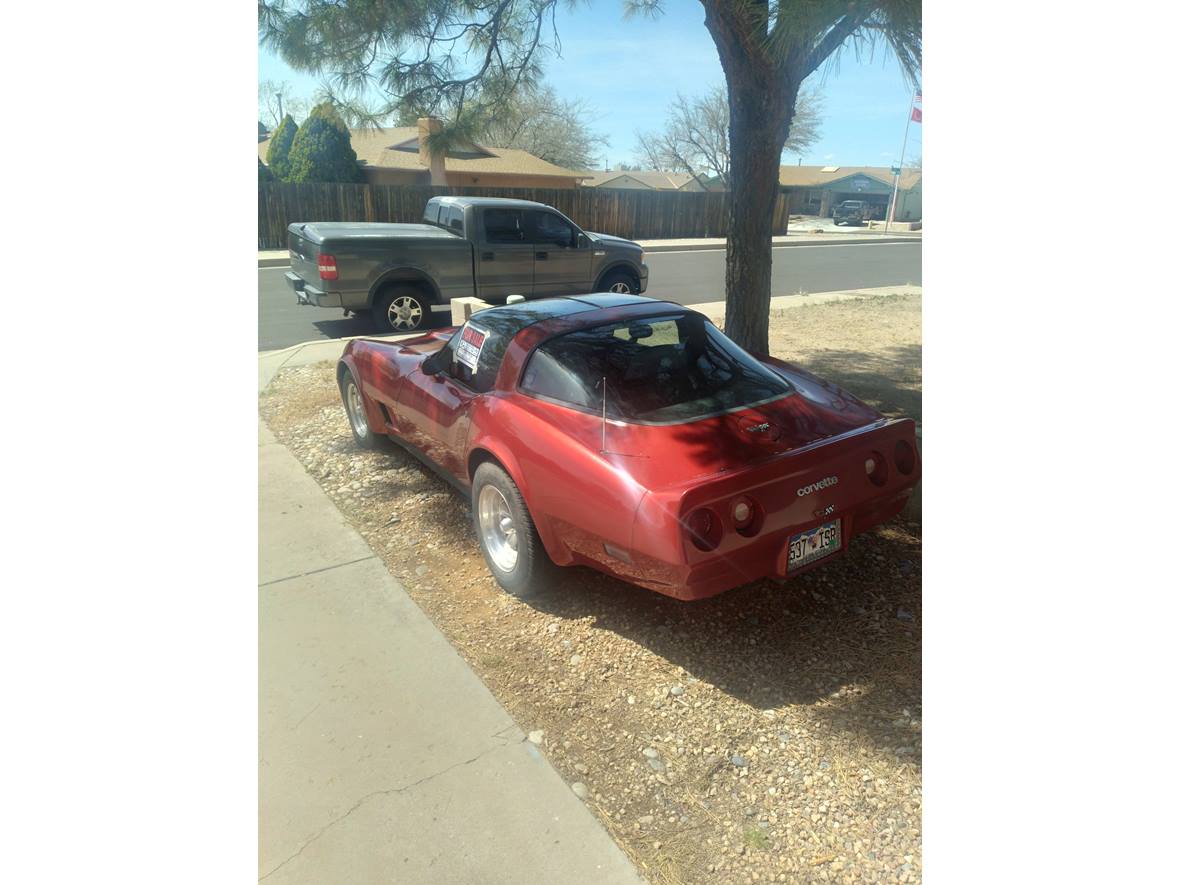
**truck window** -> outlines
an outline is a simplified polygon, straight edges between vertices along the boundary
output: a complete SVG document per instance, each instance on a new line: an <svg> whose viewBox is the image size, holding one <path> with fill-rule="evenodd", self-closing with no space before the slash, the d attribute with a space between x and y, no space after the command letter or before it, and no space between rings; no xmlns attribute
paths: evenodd
<svg viewBox="0 0 1180 885"><path fill-rule="evenodd" d="M509 209L489 208L484 211L484 225L486 240L490 243L521 243L525 241L522 210L516 209Z"/></svg>
<svg viewBox="0 0 1180 885"><path fill-rule="evenodd" d="M456 232L460 235L464 234L463 213L463 209L457 206L450 207L446 221L446 227Z"/></svg>
<svg viewBox="0 0 1180 885"><path fill-rule="evenodd" d="M427 205L424 214L424 221L427 223L438 224L440 216L441 204L431 201Z"/></svg>
<svg viewBox="0 0 1180 885"><path fill-rule="evenodd" d="M553 213L535 210L530 210L532 226L532 243L554 245L570 248L577 246L576 231L572 225Z"/></svg>

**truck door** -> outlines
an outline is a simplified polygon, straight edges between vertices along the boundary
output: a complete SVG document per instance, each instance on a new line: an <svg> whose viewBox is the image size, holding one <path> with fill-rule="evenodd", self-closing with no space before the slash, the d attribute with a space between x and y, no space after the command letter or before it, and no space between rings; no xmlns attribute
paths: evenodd
<svg viewBox="0 0 1180 885"><path fill-rule="evenodd" d="M588 241L583 238L583 244L579 244L579 230L558 214L544 210L526 210L527 234L534 247L534 297L540 297L585 294L591 292L593 284L591 277L592 263L592 250Z"/></svg>
<svg viewBox="0 0 1180 885"><path fill-rule="evenodd" d="M477 295L484 300L503 301L508 295L519 294L529 299L534 293L534 247L526 235L525 214L522 209L484 207L480 213L481 222L475 243Z"/></svg>

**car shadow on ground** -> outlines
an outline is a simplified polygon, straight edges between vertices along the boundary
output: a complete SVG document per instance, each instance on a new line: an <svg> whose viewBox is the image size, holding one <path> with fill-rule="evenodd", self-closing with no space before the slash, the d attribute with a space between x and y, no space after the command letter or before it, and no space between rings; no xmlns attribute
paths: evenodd
<svg viewBox="0 0 1180 885"><path fill-rule="evenodd" d="M317 320L313 324L325 337L334 338L365 336L376 336L394 334L378 327L371 315L361 314L327 320ZM443 328L452 325L450 312L432 311L430 318L422 328L426 329Z"/></svg>

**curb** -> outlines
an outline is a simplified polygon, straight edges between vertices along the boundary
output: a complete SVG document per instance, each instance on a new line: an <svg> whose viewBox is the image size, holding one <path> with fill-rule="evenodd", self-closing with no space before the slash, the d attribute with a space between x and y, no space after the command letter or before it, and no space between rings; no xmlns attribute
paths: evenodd
<svg viewBox="0 0 1180 885"><path fill-rule="evenodd" d="M796 246L807 246L886 243L902 243L922 240L920 234L905 236L883 235L853 236L834 235L840 239L802 240L783 242L773 242L773 248ZM643 252L648 253L683 251L724 251L726 247L725 243L693 243L691 244L651 244L643 246ZM279 257L258 258L258 268L289 267L289 259L285 256Z"/></svg>

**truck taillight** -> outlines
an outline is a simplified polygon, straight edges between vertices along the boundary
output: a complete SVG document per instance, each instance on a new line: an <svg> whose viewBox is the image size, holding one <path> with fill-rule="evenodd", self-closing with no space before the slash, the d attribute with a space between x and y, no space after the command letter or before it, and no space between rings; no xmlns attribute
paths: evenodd
<svg viewBox="0 0 1180 885"><path fill-rule="evenodd" d="M320 255L317 260L319 275L322 280L334 280L338 279L336 260L334 256L328 255Z"/></svg>

